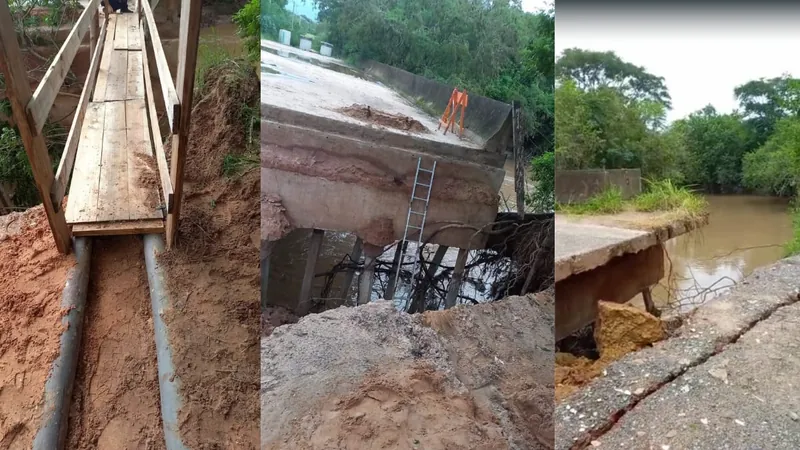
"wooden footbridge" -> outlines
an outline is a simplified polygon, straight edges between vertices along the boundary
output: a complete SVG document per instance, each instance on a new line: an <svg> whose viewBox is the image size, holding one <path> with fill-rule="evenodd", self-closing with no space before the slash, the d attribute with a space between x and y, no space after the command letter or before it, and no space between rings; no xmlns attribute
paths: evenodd
<svg viewBox="0 0 800 450"><path fill-rule="evenodd" d="M6 93L12 107L12 117L23 141L58 249L64 253L69 252L72 236L166 233L167 245L174 241L180 212L184 165L187 149L199 33L201 0L182 0L181 9L177 77L173 80L154 20L153 9L158 1L137 0L132 14L111 14L108 6L101 12L101 0L90 0L55 57L42 80L32 92L16 35L13 19L7 2L0 0L0 70L4 76ZM41 131L87 31L91 54L90 66L61 159L54 173ZM167 163L156 107L163 106L171 133L171 166ZM150 67L156 69L158 85L151 82Z"/></svg>

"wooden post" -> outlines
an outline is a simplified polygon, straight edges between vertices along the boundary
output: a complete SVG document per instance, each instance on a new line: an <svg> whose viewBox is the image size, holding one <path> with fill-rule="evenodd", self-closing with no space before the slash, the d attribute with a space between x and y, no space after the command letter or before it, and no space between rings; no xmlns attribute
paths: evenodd
<svg viewBox="0 0 800 450"><path fill-rule="evenodd" d="M352 285L353 280L355 271L348 271L345 275L344 283L341 291L340 298L347 300L349 296ZM362 253L363 247L363 242L361 238L357 237L350 255L351 260L356 263L360 261Z"/></svg>
<svg viewBox="0 0 800 450"><path fill-rule="evenodd" d="M173 135L171 163L171 178L174 194L174 202L173 212L167 216L166 233L166 242L168 247L172 247L179 223L182 195L184 169L191 126L191 115L194 83L198 49L202 0L183 0L181 9L177 75L176 79L178 99L180 103L180 114L179 131L177 135Z"/></svg>
<svg viewBox="0 0 800 450"><path fill-rule="evenodd" d="M90 20L90 25L89 29L90 37L90 61L94 54L94 53L99 35L99 7L93 13L93 15Z"/></svg>
<svg viewBox="0 0 800 450"><path fill-rule="evenodd" d="M18 128L32 171L36 186L42 200L49 224L52 231L57 249L62 253L69 253L71 244L71 233L66 222L63 209L60 204L54 203L50 194L54 183L54 175L44 139L41 133L36 133L28 120L26 109L32 97L32 93L15 32L8 2L0 0L0 70L4 75L7 97L11 103L13 119Z"/></svg>
<svg viewBox="0 0 800 450"><path fill-rule="evenodd" d="M311 293L316 270L316 266L324 238L324 230L314 229L309 240L309 246L306 265L296 312L301 316L307 315L311 308Z"/></svg>
<svg viewBox="0 0 800 450"><path fill-rule="evenodd" d="M525 173L523 157L523 133L521 119L521 109L519 103L512 102L513 147L515 167L515 182L516 204L518 213L520 218L524 218L525 212Z"/></svg>
<svg viewBox="0 0 800 450"><path fill-rule="evenodd" d="M398 266L402 263L401 258L407 247L409 241L399 241L397 244L395 253L390 271L390 276L386 292L383 299L390 300L394 298L396 292L398 271L397 270Z"/></svg>
<svg viewBox="0 0 800 450"><path fill-rule="evenodd" d="M454 270L451 281L449 285L445 300L445 308L448 309L453 307L456 305L458 296L463 279L463 276L469 251L467 249L459 248Z"/></svg>

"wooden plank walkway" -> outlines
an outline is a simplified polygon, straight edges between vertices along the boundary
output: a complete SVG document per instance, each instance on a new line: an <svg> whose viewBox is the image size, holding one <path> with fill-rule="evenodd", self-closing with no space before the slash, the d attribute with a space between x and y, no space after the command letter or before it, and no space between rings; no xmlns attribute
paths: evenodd
<svg viewBox="0 0 800 450"><path fill-rule="evenodd" d="M88 106L82 128L65 212L67 223L72 226L73 235L107 235L157 233L164 231L164 213L159 188L159 175L153 149L146 105L142 47L138 18L135 14L110 15L99 71L91 102Z"/></svg>

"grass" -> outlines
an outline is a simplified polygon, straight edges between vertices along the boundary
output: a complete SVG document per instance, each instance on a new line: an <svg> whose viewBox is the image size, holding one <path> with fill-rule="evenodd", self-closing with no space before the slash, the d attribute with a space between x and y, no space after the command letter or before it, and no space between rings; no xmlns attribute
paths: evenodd
<svg viewBox="0 0 800 450"><path fill-rule="evenodd" d="M672 211L679 212L692 216L700 214L706 210L707 204L704 199L687 188L678 186L668 180L647 182L647 190L643 193L630 200L624 200L621 189L615 185L608 189L580 204L559 204L556 208L558 212L579 215L594 215L615 214L630 210L645 212Z"/></svg>
<svg viewBox="0 0 800 450"><path fill-rule="evenodd" d="M256 166L259 162L257 158L251 155L245 154L241 155L227 154L223 160L223 174L227 177L231 178L239 175L249 168Z"/></svg>

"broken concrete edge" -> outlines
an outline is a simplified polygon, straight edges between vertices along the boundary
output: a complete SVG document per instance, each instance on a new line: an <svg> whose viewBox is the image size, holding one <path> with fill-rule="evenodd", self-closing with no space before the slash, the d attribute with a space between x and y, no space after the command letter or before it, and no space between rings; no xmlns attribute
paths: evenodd
<svg viewBox="0 0 800 450"><path fill-rule="evenodd" d="M68 273L60 307L67 311L61 321L63 329L60 339L59 355L54 361L45 385L43 413L42 422L35 436L32 449L37 450L59 450L64 447L67 434L67 426L73 387L79 356L90 270L91 248L91 239L86 237L74 238L73 246L77 263Z"/></svg>
<svg viewBox="0 0 800 450"><path fill-rule="evenodd" d="M262 103L261 108L261 116L262 122L272 122L288 126L312 129L321 132L381 143L381 144L407 150L412 150L438 157L452 157L492 167L501 168L505 165L506 154L502 152L492 152L475 145L459 145L428 139L410 134L406 134L397 130L347 122L314 115Z"/></svg>
<svg viewBox="0 0 800 450"><path fill-rule="evenodd" d="M590 225L603 226L610 228L618 228L633 231L641 231L643 234L627 240L606 246L593 249L585 253L563 257L555 261L555 281L557 282L574 275L591 270L606 264L613 258L627 254L636 253L648 248L662 243L700 228L708 223L709 218L708 214L702 214L696 217L681 219L676 219L650 230L642 230L620 226L611 226L586 222Z"/></svg>
<svg viewBox="0 0 800 450"><path fill-rule="evenodd" d="M167 326L161 314L170 307L165 271L158 261L158 255L164 251L165 245L162 234L149 234L144 236L145 264L150 294L156 347L161 412L166 450L187 450L181 437L178 415L182 403L179 392L180 381L175 371Z"/></svg>
<svg viewBox="0 0 800 450"><path fill-rule="evenodd" d="M792 257L755 271L727 294L700 307L687 318L675 336L643 350L629 354L608 366L600 376L555 406L556 450L570 450L584 448L613 427L623 416L640 402L679 377L691 368L697 367L735 342L755 325L769 317L780 308L790 305L800 300L800 292L794 287L797 283L797 273L800 269L800 257ZM715 321L723 312L729 316Z"/></svg>

